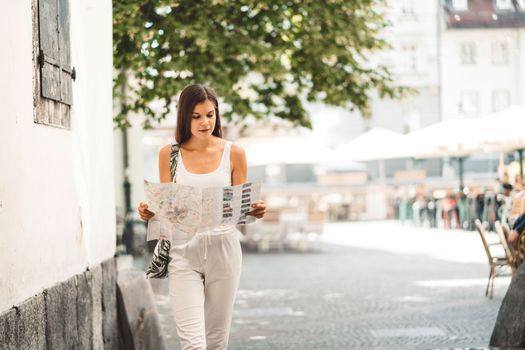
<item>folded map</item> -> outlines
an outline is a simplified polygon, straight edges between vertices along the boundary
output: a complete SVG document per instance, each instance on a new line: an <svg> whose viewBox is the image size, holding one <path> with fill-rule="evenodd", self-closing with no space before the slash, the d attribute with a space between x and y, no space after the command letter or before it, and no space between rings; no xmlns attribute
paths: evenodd
<svg viewBox="0 0 525 350"><path fill-rule="evenodd" d="M155 183L144 180L145 195L149 210L155 213L155 217L176 226L180 231L193 232L197 230L207 230L226 225L246 224L256 221L254 217L245 215L252 209L251 204L258 202L260 198L260 183L246 183L234 186L202 188L172 183Z"/></svg>

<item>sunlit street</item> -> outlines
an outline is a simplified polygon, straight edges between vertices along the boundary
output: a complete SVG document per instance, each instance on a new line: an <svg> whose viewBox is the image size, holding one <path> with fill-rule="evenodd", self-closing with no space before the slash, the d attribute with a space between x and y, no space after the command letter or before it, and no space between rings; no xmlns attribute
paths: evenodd
<svg viewBox="0 0 525 350"><path fill-rule="evenodd" d="M294 252L257 254L244 253L241 284L237 297L232 329L231 349L360 349L383 348L406 349L472 347L487 346L501 301L511 277L497 277L493 299L486 298L484 294L488 275L488 266L481 242L476 232L450 231L403 226L396 222L366 222L327 224L320 244L315 247L315 251L307 253ZM158 285L158 305L167 334L175 334L167 300L167 284L161 281ZM172 348L177 348L177 340L173 337L169 339Z"/></svg>

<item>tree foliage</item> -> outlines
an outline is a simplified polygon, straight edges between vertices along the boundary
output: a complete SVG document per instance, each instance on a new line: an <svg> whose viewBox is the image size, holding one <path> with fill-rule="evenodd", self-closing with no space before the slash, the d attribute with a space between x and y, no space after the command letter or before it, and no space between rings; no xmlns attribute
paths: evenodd
<svg viewBox="0 0 525 350"><path fill-rule="evenodd" d="M225 118L252 116L262 118L272 115L286 119L303 126L310 126L310 120L303 106L303 101L317 102L359 110L365 118L370 115L370 96L376 90L381 97L398 98L405 92L404 88L396 86L388 69L369 60L374 52L389 47L380 35L387 24L380 9L384 7L384 0L261 0L257 1L237 0L113 0L114 62L117 74L114 80L114 94L121 102L121 109L115 120L117 127L129 127L128 114L134 112L145 114L144 128L149 128L175 109L176 95L186 85L192 83L205 83L214 88L229 108L222 112Z"/></svg>

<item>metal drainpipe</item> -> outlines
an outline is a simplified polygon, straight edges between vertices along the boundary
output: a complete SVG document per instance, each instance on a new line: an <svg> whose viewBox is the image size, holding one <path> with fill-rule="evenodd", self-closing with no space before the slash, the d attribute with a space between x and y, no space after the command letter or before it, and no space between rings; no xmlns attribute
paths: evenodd
<svg viewBox="0 0 525 350"><path fill-rule="evenodd" d="M123 158L123 168L124 180L123 184L125 204L124 225L124 230L122 240L128 254L131 253L134 233L133 230L133 220L131 204L131 184L129 180L129 157L128 138L127 127L122 132ZM126 79L125 79L121 86L121 105L124 105L126 94ZM121 74L125 74L124 69L121 69Z"/></svg>
<svg viewBox="0 0 525 350"><path fill-rule="evenodd" d="M519 159L520 173L523 178L523 153L524 149L519 149L518 152Z"/></svg>
<svg viewBox="0 0 525 350"><path fill-rule="evenodd" d="M443 121L442 110L442 50L441 46L442 42L442 31L441 33L443 19L442 15L443 7L446 3L442 0L437 0L437 8L436 19L437 51L437 68L438 90L438 115L439 121ZM439 158L441 176L443 176L443 171L444 163L443 158Z"/></svg>
<svg viewBox="0 0 525 350"><path fill-rule="evenodd" d="M458 157L459 175L459 182L460 180L459 188L460 192L463 192L464 188L464 171L463 167L464 157Z"/></svg>

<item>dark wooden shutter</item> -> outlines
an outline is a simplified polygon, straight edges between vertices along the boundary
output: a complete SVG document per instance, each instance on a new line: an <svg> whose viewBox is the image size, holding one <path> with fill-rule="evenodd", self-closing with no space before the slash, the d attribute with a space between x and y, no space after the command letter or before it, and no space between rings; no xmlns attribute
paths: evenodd
<svg viewBox="0 0 525 350"><path fill-rule="evenodd" d="M48 98L59 101L60 99L60 64L58 34L58 5L56 0L39 0L40 48L40 54L39 61L41 68L41 90L42 96Z"/></svg>
<svg viewBox="0 0 525 350"><path fill-rule="evenodd" d="M41 93L43 97L71 105L72 101L71 95L72 85L72 72L70 54L70 37L69 33L70 17L68 0L39 0L39 19L40 55L39 59L41 75Z"/></svg>
<svg viewBox="0 0 525 350"><path fill-rule="evenodd" d="M61 68L61 74L60 78L61 82L61 101L71 106L72 98L72 73L70 51L70 33L69 29L70 25L69 0L59 0L59 15L58 19L59 37L60 58Z"/></svg>

